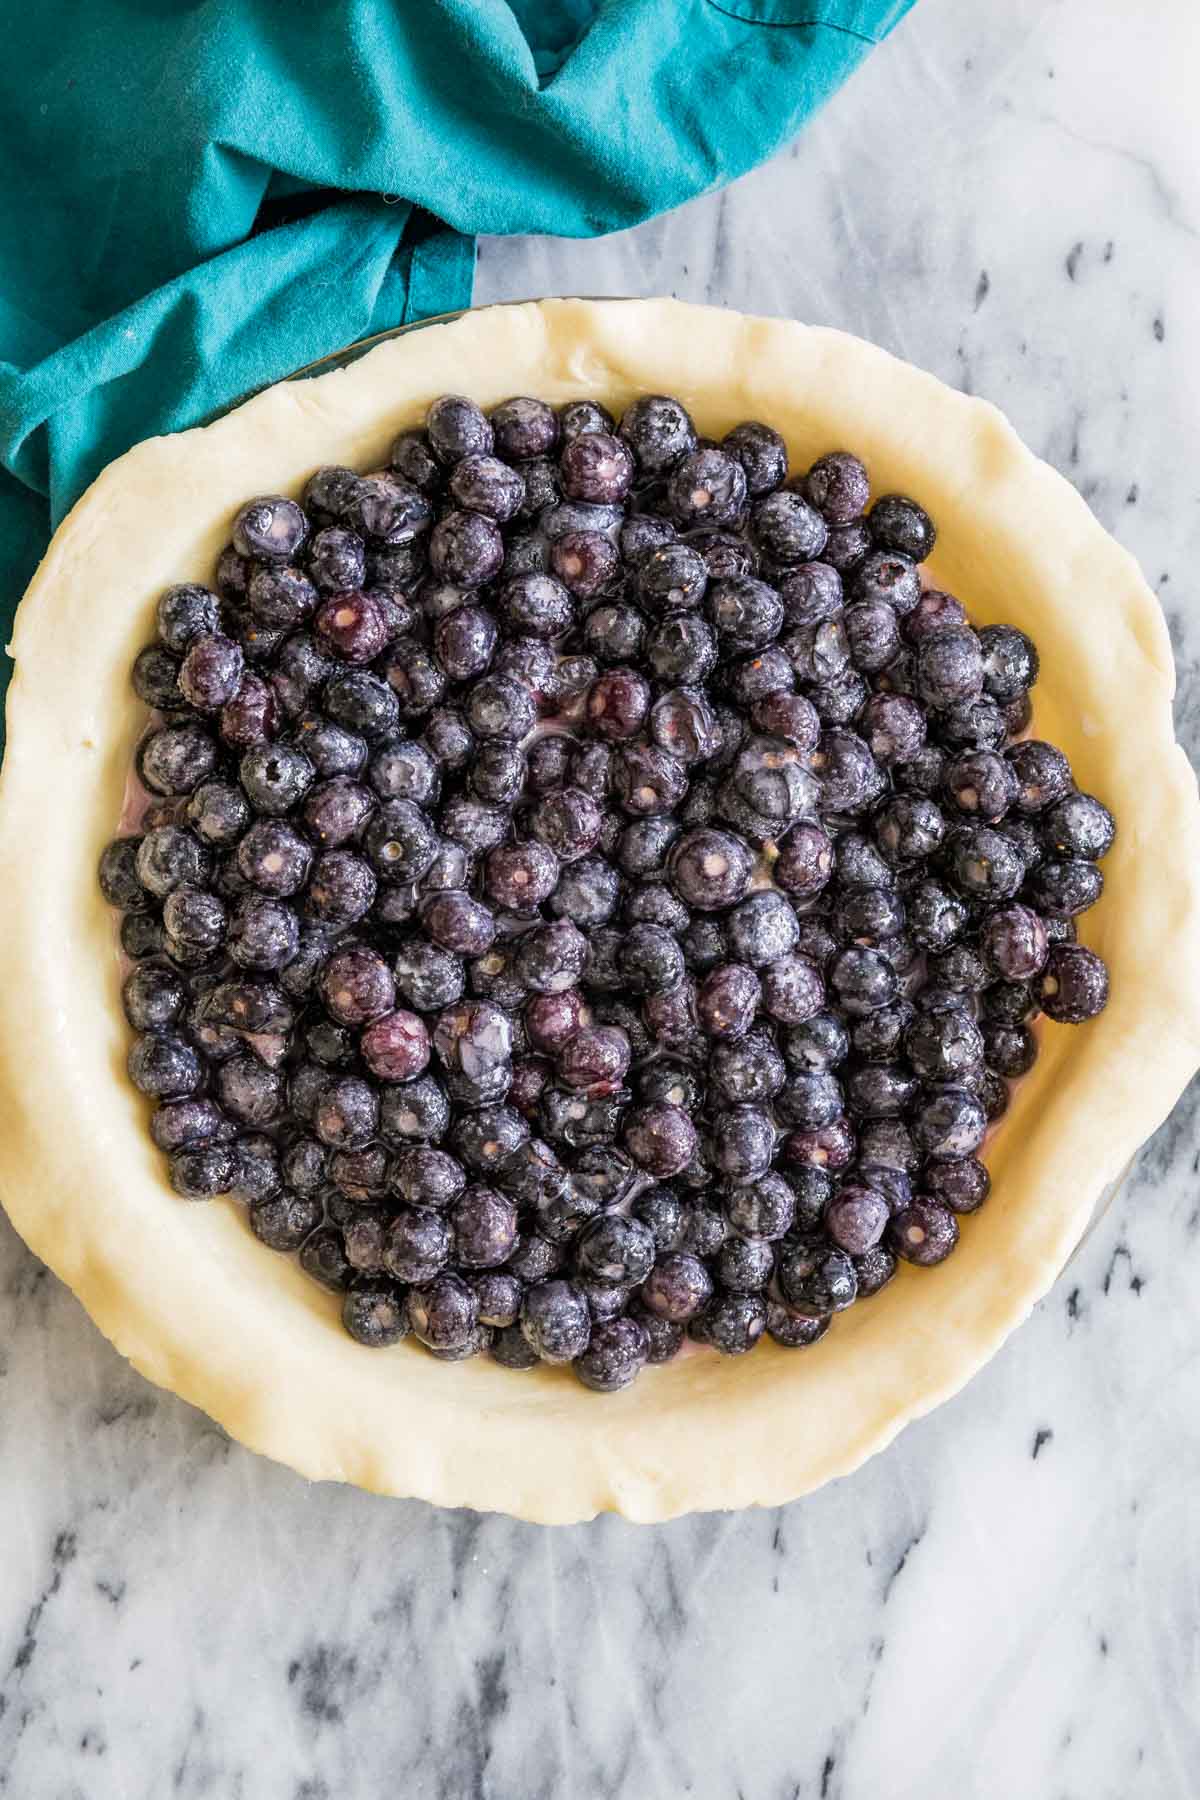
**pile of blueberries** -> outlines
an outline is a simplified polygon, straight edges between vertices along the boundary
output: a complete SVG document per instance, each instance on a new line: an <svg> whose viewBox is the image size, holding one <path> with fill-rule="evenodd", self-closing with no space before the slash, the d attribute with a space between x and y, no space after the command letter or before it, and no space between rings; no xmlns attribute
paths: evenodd
<svg viewBox="0 0 1200 1800"><path fill-rule="evenodd" d="M103 853L100 885L122 918L131 1080L157 1103L150 1128L183 1197L235 1196L258 1237L342 1296L346 1330L370 1347L412 1337L446 1361L486 1352L508 1369L569 1362L587 1387L612 1391L692 1340L737 1355L767 1334L787 1348L816 1342L835 1313L880 1290L898 1264L941 1262L990 1185L977 1151L1037 1052L1032 1020L1087 1021L1105 1005L1108 975L1072 923L1099 895L1114 822L1101 802L1077 790L1063 752L1028 735L1037 652L1011 625L973 629L958 599L921 585L935 525L912 498L870 495L863 463L839 450L790 480L782 437L754 421L710 442L672 397L639 397L617 423L601 404L514 398L485 413L450 395L396 440L387 470L318 469L301 497L262 496L240 509L213 583L167 590L132 683L154 716L136 754L146 816Z"/></svg>

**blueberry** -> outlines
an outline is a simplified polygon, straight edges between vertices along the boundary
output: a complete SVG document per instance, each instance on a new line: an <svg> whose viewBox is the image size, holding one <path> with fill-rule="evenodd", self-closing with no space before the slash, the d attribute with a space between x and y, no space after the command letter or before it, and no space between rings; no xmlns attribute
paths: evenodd
<svg viewBox="0 0 1200 1800"><path fill-rule="evenodd" d="M685 1169L697 1150L697 1133L692 1121L682 1109L669 1103L659 1103L643 1107L630 1113L625 1122L625 1143L634 1160L648 1173L660 1178L668 1178Z"/></svg>
<svg viewBox="0 0 1200 1800"><path fill-rule="evenodd" d="M659 925L643 923L634 925L625 938L618 959L618 968L627 991L640 996L672 989L683 979L685 971L683 954L676 939L670 931Z"/></svg>
<svg viewBox="0 0 1200 1800"><path fill-rule="evenodd" d="M122 918L119 935L122 952L132 960L136 961L148 956L158 955L164 947L162 927L159 920L144 912L131 912Z"/></svg>
<svg viewBox="0 0 1200 1800"><path fill-rule="evenodd" d="M870 508L867 517L873 540L884 549L904 554L916 562L924 561L933 549L937 534L932 519L917 502L905 496L893 493L880 496Z"/></svg>
<svg viewBox="0 0 1200 1800"><path fill-rule="evenodd" d="M767 1105L779 1093L786 1080L786 1066L769 1031L759 1029L735 1040L719 1040L709 1056L709 1099L714 1107L746 1104Z"/></svg>
<svg viewBox="0 0 1200 1800"><path fill-rule="evenodd" d="M784 1247L779 1260L779 1282L784 1298L794 1311L808 1317L823 1317L846 1308L852 1304L857 1294L857 1283L853 1261L846 1252L814 1238Z"/></svg>
<svg viewBox="0 0 1200 1800"><path fill-rule="evenodd" d="M1004 715L995 702L985 697L954 702L931 716L930 726L943 746L949 749L997 749L1004 743L1006 734Z"/></svg>
<svg viewBox="0 0 1200 1800"><path fill-rule="evenodd" d="M762 996L762 987L759 979L752 969L741 963L725 963L713 969L701 984L697 996L697 1011L701 1025L711 1038L734 1040L745 1036L755 1018Z"/></svg>
<svg viewBox="0 0 1200 1800"><path fill-rule="evenodd" d="M783 601L777 590L765 582L749 576L716 580L709 587L706 604L709 618L726 648L747 651L757 651L774 642L783 626Z"/></svg>
<svg viewBox="0 0 1200 1800"><path fill-rule="evenodd" d="M782 1176L769 1170L753 1184L732 1186L727 1192L724 1204L726 1216L731 1229L745 1238L763 1239L772 1242L782 1239L791 1229L796 1217L797 1201L794 1189Z"/></svg>
<svg viewBox="0 0 1200 1800"><path fill-rule="evenodd" d="M1097 1016L1107 1004L1109 989L1108 971L1100 957L1082 946L1070 942L1051 946L1045 968L1035 985L1042 1008L1051 1019L1061 1023L1078 1024Z"/></svg>
<svg viewBox="0 0 1200 1800"><path fill-rule="evenodd" d="M400 1150L392 1167L391 1185L399 1197L413 1207L444 1209L452 1205L462 1194L467 1183L459 1161L443 1152L421 1144Z"/></svg>
<svg viewBox="0 0 1200 1800"><path fill-rule="evenodd" d="M609 602L595 607L586 617L583 627L583 640L586 650L601 663L617 664L638 658L643 645L645 634L645 618L635 607L616 602Z"/></svg>
<svg viewBox="0 0 1200 1800"><path fill-rule="evenodd" d="M823 811L852 815L864 811L879 799L886 785L885 778L865 741L855 733L844 729L834 728L823 732L818 748L810 757L810 765L820 784Z"/></svg>
<svg viewBox="0 0 1200 1800"><path fill-rule="evenodd" d="M781 1125L806 1131L815 1131L831 1124L845 1111L841 1083L830 1072L801 1070L788 1076L777 1094L774 1111Z"/></svg>
<svg viewBox="0 0 1200 1800"><path fill-rule="evenodd" d="M1042 829L1044 840L1052 856L1061 859L1099 860L1109 852L1115 837L1115 825L1111 813L1097 798L1084 793L1072 793L1059 800L1047 810L1042 819Z"/></svg>
<svg viewBox="0 0 1200 1800"><path fill-rule="evenodd" d="M552 1075L551 1065L542 1058L530 1057L518 1059L514 1062L508 1099L511 1105L525 1118L531 1120L536 1117L543 1095L549 1086Z"/></svg>
<svg viewBox="0 0 1200 1800"><path fill-rule="evenodd" d="M820 557L828 538L828 527L823 517L801 494L790 489L779 489L756 502L751 511L750 532L759 549L776 563L786 566L810 562Z"/></svg>
<svg viewBox="0 0 1200 1800"><path fill-rule="evenodd" d="M783 1036L784 1059L792 1069L822 1071L838 1067L849 1054L849 1035L843 1021L837 1013L829 1010L816 1013L799 1025L789 1028Z"/></svg>
<svg viewBox="0 0 1200 1800"><path fill-rule="evenodd" d="M876 949L855 946L841 952L830 969L830 984L844 1011L852 1017L862 1016L889 1004L895 999L898 989L898 980L892 963L884 953Z"/></svg>
<svg viewBox="0 0 1200 1800"><path fill-rule="evenodd" d="M519 913L534 912L553 894L560 877L560 867L557 855L542 842L533 840L522 843L495 846L485 856L483 881L485 894L495 904Z"/></svg>
<svg viewBox="0 0 1200 1800"><path fill-rule="evenodd" d="M607 431L593 431L571 438L565 445L559 458L559 471L563 492L570 500L597 505L619 504L625 497L633 481L634 463L624 443Z"/></svg>
<svg viewBox="0 0 1200 1800"><path fill-rule="evenodd" d="M965 826L954 829L946 839L946 863L952 879L965 898L997 903L1012 899L1020 887L1025 872L1022 860L1014 845L1000 833L988 826Z"/></svg>
<svg viewBox="0 0 1200 1800"><path fill-rule="evenodd" d="M181 978L175 971L160 963L140 963L126 976L122 989L122 1000L126 1018L136 1032L164 1031L180 1019L187 999L187 991Z"/></svg>
<svg viewBox="0 0 1200 1800"><path fill-rule="evenodd" d="M1006 1025L992 1022L984 1027L984 1053L988 1068L1008 1080L1018 1079L1031 1069L1038 1055L1038 1044L1034 1035L1026 1025Z"/></svg>
<svg viewBox="0 0 1200 1800"><path fill-rule="evenodd" d="M618 872L603 857L589 856L577 860L561 870L550 898L550 910L558 916L567 918L584 930L607 923L616 912L621 884ZM514 855L530 849L548 857L553 856L543 845L517 845Z"/></svg>
<svg viewBox="0 0 1200 1800"><path fill-rule="evenodd" d="M630 1039L617 1026L585 1026L572 1034L558 1054L558 1074L562 1083L593 1098L616 1092L630 1069Z"/></svg>
<svg viewBox="0 0 1200 1800"><path fill-rule="evenodd" d="M895 867L926 861L936 853L945 838L947 827L945 817L935 803L924 795L899 794L885 804L875 816L874 829L879 850L888 864Z"/></svg>
<svg viewBox="0 0 1200 1800"><path fill-rule="evenodd" d="M584 1386L598 1392L613 1392L628 1386L636 1377L650 1356L650 1339L646 1328L634 1317L620 1317L596 1324L588 1346L574 1361L575 1373Z"/></svg>
<svg viewBox="0 0 1200 1800"><path fill-rule="evenodd" d="M224 941L227 923L226 908L218 897L204 889L188 884L182 884L173 888L163 904L163 924L171 954L179 959L181 952L185 959L201 957L215 951Z"/></svg>
<svg viewBox="0 0 1200 1800"><path fill-rule="evenodd" d="M905 618L916 610L920 603L921 589L919 573L912 559L905 554L886 549L876 549L865 556L858 563L848 584L851 599L859 603L886 603L898 617Z"/></svg>
<svg viewBox="0 0 1200 1800"><path fill-rule="evenodd" d="M284 1079L277 1070L269 1069L253 1055L247 1053L233 1056L221 1064L217 1072L216 1085L219 1101L226 1112L242 1124L259 1127L273 1123L284 1107Z"/></svg>
<svg viewBox="0 0 1200 1800"><path fill-rule="evenodd" d="M619 526L624 515L621 504L593 503L565 500L555 505L546 507L537 517L538 531L549 546L564 535L581 531L611 532Z"/></svg>
<svg viewBox="0 0 1200 1800"><path fill-rule="evenodd" d="M299 1257L301 1266L309 1276L331 1291L344 1292L354 1280L355 1272L346 1255L344 1239L341 1230L330 1224L313 1231L301 1246Z"/></svg>
<svg viewBox="0 0 1200 1800"><path fill-rule="evenodd" d="M171 1152L168 1162L168 1171L173 1189L186 1200L210 1200L214 1194L227 1194L233 1185L237 1170L237 1159L232 1145L215 1143L185 1145Z"/></svg>
<svg viewBox="0 0 1200 1800"><path fill-rule="evenodd" d="M873 1181L876 1166L912 1175L920 1167L921 1157L908 1127L903 1121L892 1119L865 1121L861 1124L858 1135L859 1164L865 1169L871 1167Z"/></svg>
<svg viewBox="0 0 1200 1800"><path fill-rule="evenodd" d="M847 608L843 621L852 662L857 669L867 675L878 674L894 660L901 648L896 614L892 606L881 600L864 600Z"/></svg>
<svg viewBox="0 0 1200 1800"><path fill-rule="evenodd" d="M737 459L744 473L746 490L751 497L757 499L779 487L784 481L787 471L787 453L784 440L773 428L758 421L746 421L733 428L722 441L722 449ZM807 496L814 505L812 495Z"/></svg>
<svg viewBox="0 0 1200 1800"><path fill-rule="evenodd" d="M545 402L535 398L520 396L504 401L492 410L490 417L497 455L513 461L521 461L545 455L554 449L559 437L559 423L553 411Z"/></svg>
<svg viewBox="0 0 1200 1800"><path fill-rule="evenodd" d="M151 644L142 649L134 661L131 679L135 693L149 708L167 711L177 709L182 705L185 697L179 686L180 659L157 644Z"/></svg>
<svg viewBox="0 0 1200 1800"><path fill-rule="evenodd" d="M679 835L679 825L673 818L660 815L634 821L624 828L617 846L616 859L622 872L631 879L657 877L666 874L671 848Z"/></svg>
<svg viewBox="0 0 1200 1800"><path fill-rule="evenodd" d="M919 696L928 707L943 708L978 698L983 689L984 672L983 655L979 639L969 627L950 627L920 636L916 648L916 681Z"/></svg>
<svg viewBox="0 0 1200 1800"><path fill-rule="evenodd" d="M984 668L983 686L986 694L999 703L1006 704L1016 699L1036 683L1039 671L1039 660L1035 646L1024 633L1009 625L999 624L985 627L978 633Z"/></svg>
<svg viewBox="0 0 1200 1800"><path fill-rule="evenodd" d="M238 843L236 855L237 868L244 880L253 888L278 898L285 898L297 892L308 877L313 858L311 847L288 825L279 820L267 819L253 824Z"/></svg>
<svg viewBox="0 0 1200 1800"><path fill-rule="evenodd" d="M377 888L376 879L370 865L361 857L347 850L337 849L319 855L313 866L306 899L306 908L311 918L327 925L343 925L355 923L367 915L375 899Z"/></svg>
<svg viewBox="0 0 1200 1800"><path fill-rule="evenodd" d="M677 842L670 856L670 879L675 890L685 904L703 911L721 911L741 900L748 890L753 872L753 860L744 842L729 832L709 829L687 832Z"/></svg>
<svg viewBox="0 0 1200 1800"><path fill-rule="evenodd" d="M973 1155L983 1142L987 1121L983 1106L973 1093L964 1086L949 1085L937 1089L918 1111L914 1123L914 1134L917 1143L926 1155L938 1160L950 1160Z"/></svg>
<svg viewBox="0 0 1200 1800"><path fill-rule="evenodd" d="M906 902L908 927L921 950L936 954L947 948L960 938L967 926L969 915L966 904L936 880L924 879L908 892Z"/></svg>
<svg viewBox="0 0 1200 1800"><path fill-rule="evenodd" d="M690 1332L695 1339L727 1355L743 1354L753 1349L767 1325L767 1303L760 1294L722 1294L715 1297L704 1312L691 1322Z"/></svg>
<svg viewBox="0 0 1200 1800"><path fill-rule="evenodd" d="M986 1167L972 1156L955 1161L929 1162L922 1176L922 1185L931 1199L957 1213L968 1213L977 1210L987 1198L990 1191L991 1181Z"/></svg>
<svg viewBox="0 0 1200 1800"><path fill-rule="evenodd" d="M798 944L799 928L795 913L785 896L770 888L743 899L732 911L727 922L728 939L732 956L754 968L760 968L791 952Z"/></svg>
<svg viewBox="0 0 1200 1800"><path fill-rule="evenodd" d="M462 891L451 890L432 894L422 901L419 910L420 924L433 945L458 956L480 956L489 949L495 937L495 919L489 908Z"/></svg>
<svg viewBox="0 0 1200 1800"><path fill-rule="evenodd" d="M343 1325L350 1336L363 1346L373 1348L385 1348L400 1342L409 1332L414 1300L410 1297L407 1307L401 1290L385 1278L370 1274L357 1279L345 1295L342 1314Z"/></svg>
<svg viewBox="0 0 1200 1800"><path fill-rule="evenodd" d="M889 1224L890 1210L884 1195L868 1185L845 1183L826 1207L824 1222L826 1232L835 1247L852 1257L864 1256L881 1242Z"/></svg>
<svg viewBox="0 0 1200 1800"><path fill-rule="evenodd" d="M211 871L211 856L207 849L189 831L173 825L162 825L147 832L143 839L126 841L136 843L132 870L126 875L126 853L122 854L119 873L114 873L116 858L111 858L102 868L102 882L106 884L106 898L128 892L134 878L143 891L163 901L172 891L184 885L203 886ZM117 904L131 904L118 899Z"/></svg>
<svg viewBox="0 0 1200 1800"><path fill-rule="evenodd" d="M435 1078L426 1074L408 1082L386 1088L380 1097L379 1110L379 1129L386 1142L400 1145L416 1142L438 1142L445 1135L450 1119L450 1107L445 1091Z"/></svg>
<svg viewBox="0 0 1200 1800"><path fill-rule="evenodd" d="M725 1241L715 1260L715 1272L721 1287L728 1292L741 1295L760 1293L773 1275L775 1258L772 1245L760 1239L747 1239L731 1234Z"/></svg>
<svg viewBox="0 0 1200 1800"><path fill-rule="evenodd" d="M265 634L295 631L316 609L319 597L316 585L298 569L290 565L263 563L254 567L248 583L246 601L249 624Z"/></svg>
<svg viewBox="0 0 1200 1800"><path fill-rule="evenodd" d="M472 1277L469 1284L476 1298L480 1325L504 1329L512 1327L519 1316L524 1287L519 1278L507 1271L488 1269Z"/></svg>
<svg viewBox="0 0 1200 1800"><path fill-rule="evenodd" d="M211 734L200 722L184 721L165 725L148 733L139 747L136 758L137 772L143 784L151 793L166 797L187 795L212 774L217 763L217 750Z"/></svg>
<svg viewBox="0 0 1200 1800"><path fill-rule="evenodd" d="M883 948L905 928L906 910L898 891L890 886L875 887L853 887L839 892L835 900L832 918L833 929L841 942Z"/></svg>
<svg viewBox="0 0 1200 1800"><path fill-rule="evenodd" d="M587 939L575 925L565 919L533 929L522 937L515 961L516 972L528 989L535 993L557 993L576 986L583 972L587 954Z"/></svg>
<svg viewBox="0 0 1200 1800"><path fill-rule="evenodd" d="M328 526L318 531L310 541L307 554L309 572L315 586L324 594L334 594L361 589L366 579L366 555L364 541L356 532L340 526Z"/></svg>
<svg viewBox="0 0 1200 1800"><path fill-rule="evenodd" d="M678 401L666 396L648 395L638 399L625 412L620 421L620 436L634 454L641 476L659 476L667 473L696 447L696 431L690 417Z"/></svg>
<svg viewBox="0 0 1200 1800"><path fill-rule="evenodd" d="M138 1036L128 1052L127 1069L133 1083L141 1093L153 1098L173 1100L187 1098L201 1083L201 1064L194 1048L181 1037L163 1031L152 1031Z"/></svg>
<svg viewBox="0 0 1200 1800"><path fill-rule="evenodd" d="M844 525L832 526L821 558L844 576L850 576L866 560L872 549L872 540L864 519L855 519Z"/></svg>
<svg viewBox="0 0 1200 1800"><path fill-rule="evenodd" d="M586 698L585 715L589 729L598 736L611 741L632 737L641 729L649 709L650 689L646 680L631 669L615 668L605 672L592 685Z"/></svg>
<svg viewBox="0 0 1200 1800"><path fill-rule="evenodd" d="M477 512L459 510L444 513L431 533L429 550L430 564L436 576L465 588L476 588L492 578L500 570L504 552L499 528L493 520Z"/></svg>
<svg viewBox="0 0 1200 1800"><path fill-rule="evenodd" d="M892 776L896 787L903 793L930 797L940 791L947 759L945 751L937 745L927 744L912 756L892 765ZM864 730L867 722L864 718Z"/></svg>
<svg viewBox="0 0 1200 1800"><path fill-rule="evenodd" d="M728 1180L739 1183L756 1181L769 1169L775 1150L776 1133L770 1115L752 1106L735 1106L717 1116L713 1129L713 1152L716 1168Z"/></svg>
<svg viewBox="0 0 1200 1800"><path fill-rule="evenodd" d="M820 968L809 957L791 953L774 960L761 971L761 1008L770 1018L788 1026L800 1025L814 1017L825 1004L825 984Z"/></svg>
<svg viewBox="0 0 1200 1800"><path fill-rule="evenodd" d="M302 714L296 722L293 735L296 743L309 758L318 776L325 779L360 775L367 758L367 744L363 738L315 712Z"/></svg>
<svg viewBox="0 0 1200 1800"><path fill-rule="evenodd" d="M586 1301L576 1286L562 1279L551 1279L533 1283L527 1290L522 1303L520 1325L525 1338L541 1360L554 1364L572 1361L586 1351L591 1331L591 1324Z"/></svg>
<svg viewBox="0 0 1200 1800"><path fill-rule="evenodd" d="M479 679L471 691L467 704L467 717L470 727L478 736L517 739L525 736L536 724L536 706L530 690L522 681L510 675L494 674Z"/></svg>
<svg viewBox="0 0 1200 1800"><path fill-rule="evenodd" d="M789 1349L807 1347L818 1341L829 1328L830 1319L820 1317L811 1317L796 1313L780 1302L771 1299L768 1304L767 1330L773 1341L782 1348Z"/></svg>
<svg viewBox="0 0 1200 1800"><path fill-rule="evenodd" d="M653 616L674 615L698 607L708 589L709 573L705 560L694 547L681 543L669 543L645 556L637 566L636 577L637 595L645 609Z"/></svg>
<svg viewBox="0 0 1200 1800"><path fill-rule="evenodd" d="M627 1218L617 1213L606 1213L585 1226L578 1239L576 1254L579 1273L588 1280L627 1287L639 1284L647 1278L654 1264L655 1248L653 1236L648 1227L636 1218Z"/></svg>
<svg viewBox="0 0 1200 1800"><path fill-rule="evenodd" d="M810 504L819 510L831 526L845 525L855 521L865 509L869 495L869 486L866 470L859 459L846 451L835 451L825 455L812 465L804 479L803 490Z"/></svg>
<svg viewBox="0 0 1200 1800"><path fill-rule="evenodd" d="M944 1260L954 1248L958 1240L958 1228L954 1213L931 1200L917 1199L912 1205L902 1209L892 1218L889 1227L889 1243L895 1254L918 1266L931 1266Z"/></svg>
<svg viewBox="0 0 1200 1800"><path fill-rule="evenodd" d="M537 1366L539 1359L536 1352L532 1349L518 1326L514 1325L496 1332L490 1347L490 1353L495 1361L505 1368L514 1371L528 1370Z"/></svg>
<svg viewBox="0 0 1200 1800"><path fill-rule="evenodd" d="M493 1177L505 1169L530 1136L528 1122L510 1105L491 1105L457 1115L453 1126L452 1139L455 1155L476 1174ZM445 1162L449 1164L454 1160L446 1156ZM427 1199L426 1204L441 1203Z"/></svg>
<svg viewBox="0 0 1200 1800"><path fill-rule="evenodd" d="M687 778L678 759L656 746L645 747L623 744L613 761L612 782L615 795L622 808L630 815L643 817L672 811L686 792Z"/></svg>
<svg viewBox="0 0 1200 1800"><path fill-rule="evenodd" d="M1048 940L1044 921L1030 908L1017 903L994 911L985 922L981 935L981 948L991 968L1007 982L1025 982L1036 976L1045 964L1048 950Z"/></svg>
<svg viewBox="0 0 1200 1800"><path fill-rule="evenodd" d="M455 842L464 853L479 854L497 846L510 834L511 816L507 806L492 805L470 794L460 794L443 801L439 816L440 827L445 836L443 842ZM431 872L440 852L436 849L430 865ZM422 876L422 886L429 886L428 876ZM494 746L499 740L492 740Z"/></svg>
<svg viewBox="0 0 1200 1800"><path fill-rule="evenodd" d="M199 584L186 584L168 588L159 598L156 610L156 620L159 637L166 649L181 657L195 638L220 631L220 602L215 594Z"/></svg>
<svg viewBox="0 0 1200 1800"><path fill-rule="evenodd" d="M265 496L247 503L236 515L232 533L233 545L239 555L271 561L289 561L298 553L308 535L308 521L301 507L294 501L278 496Z"/></svg>
<svg viewBox="0 0 1200 1800"><path fill-rule="evenodd" d="M689 615L676 615L664 620L649 633L645 648L646 661L660 681L697 684L703 682L716 666L718 653L715 633L705 620Z"/></svg>
<svg viewBox="0 0 1200 1800"><path fill-rule="evenodd" d="M685 456L675 465L668 484L668 501L670 512L682 530L703 526L731 526L738 522L745 508L748 488L744 467L736 455L720 449L698 449Z"/></svg>
<svg viewBox="0 0 1200 1800"><path fill-rule="evenodd" d="M505 1262L516 1247L518 1235L517 1208L511 1200L494 1189L478 1183L468 1188L453 1205L449 1217L453 1235L454 1256L460 1267L472 1269L493 1269Z"/></svg>
<svg viewBox="0 0 1200 1800"><path fill-rule="evenodd" d="M1022 691L1000 709L1006 738L1012 740L1023 737L1031 724L1033 711L1031 697L1027 691Z"/></svg>
<svg viewBox="0 0 1200 1800"><path fill-rule="evenodd" d="M565 533L555 540L550 553L550 566L554 575L573 596L580 599L591 599L609 586L618 571L620 560L616 547L604 532L593 530L578 530Z"/></svg>

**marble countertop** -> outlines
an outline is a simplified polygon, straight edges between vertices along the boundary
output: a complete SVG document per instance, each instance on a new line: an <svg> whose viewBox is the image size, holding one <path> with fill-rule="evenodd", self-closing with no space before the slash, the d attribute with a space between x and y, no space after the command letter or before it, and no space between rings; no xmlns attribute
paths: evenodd
<svg viewBox="0 0 1200 1800"><path fill-rule="evenodd" d="M942 1800L1193 1800L1200 1787L1200 1206L1196 1086L1140 1158L1122 1192L1034 1316L968 1389L853 1477L789 1508L640 1528L612 1519L558 1531L312 1486L232 1444L201 1415L134 1376L0 1219L0 1793L18 1800L337 1800L395 1792L411 1800ZM606 242L488 241L481 246L476 297L660 292L845 326L1002 405L1030 444L1064 471L1142 564L1168 609L1180 667L1179 727L1200 746L1200 308L1200 182L1192 120L1200 25L1192 0L923 1L793 148L737 186Z"/></svg>

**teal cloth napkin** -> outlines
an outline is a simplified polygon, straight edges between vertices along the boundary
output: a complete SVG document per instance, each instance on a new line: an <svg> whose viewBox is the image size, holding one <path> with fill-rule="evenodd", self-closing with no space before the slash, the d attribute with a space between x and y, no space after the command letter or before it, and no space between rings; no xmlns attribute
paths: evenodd
<svg viewBox="0 0 1200 1800"><path fill-rule="evenodd" d="M361 336L470 302L475 233L593 235L629 226L741 174L789 138L914 2L910 0L478 0L38 0L9 13L0 87L0 622L6 624L53 528L103 465L142 437L199 423L234 400Z"/></svg>

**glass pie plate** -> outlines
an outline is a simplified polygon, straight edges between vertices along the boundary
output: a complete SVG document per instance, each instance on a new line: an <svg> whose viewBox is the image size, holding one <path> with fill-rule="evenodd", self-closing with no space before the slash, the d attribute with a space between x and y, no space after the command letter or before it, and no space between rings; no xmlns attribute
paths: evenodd
<svg viewBox="0 0 1200 1800"><path fill-rule="evenodd" d="M234 1437L313 1476L558 1523L610 1509L647 1521L701 1508L780 1503L850 1470L969 1379L1050 1286L1129 1161L1200 1059L1200 826L1194 781L1172 737L1170 655L1161 614L1135 567L1061 478L1034 458L995 410L844 334L668 301L562 301L508 304L410 325L333 353L196 432L141 445L102 475L61 530L17 618L9 748L0 789L0 850L17 870L39 844L38 879L12 882L5 912L9 981L0 981L0 1192L16 1226L139 1369L210 1412ZM140 719L127 680L157 592L173 581L209 579L232 512L251 492L295 490L321 461L377 466L393 433L448 389L493 404L511 392L593 396L622 407L636 392L675 391L715 437L745 416L771 419L800 467L841 441L860 451L883 488L915 492L939 520L930 580L961 595L979 624L1006 618L1030 631L1043 653L1037 724L1070 755L1080 781L1132 821L1105 864L1107 887L1082 934L1114 971L1110 1008L1083 1031L1048 1025L1041 1056L988 1149L997 1194L965 1227L956 1255L936 1270L908 1270L800 1353L763 1343L748 1359L703 1352L651 1370L621 1394L592 1396L562 1370L512 1374L483 1359L442 1365L408 1347L367 1353L341 1331L334 1298L257 1243L229 1201L193 1207L173 1201L122 1068L126 1049L107 914L94 887L96 856L114 824ZM1143 947L1171 937L1178 951L1170 967ZM1138 843L1166 846L1151 868ZM111 546L138 544L135 567Z"/></svg>

